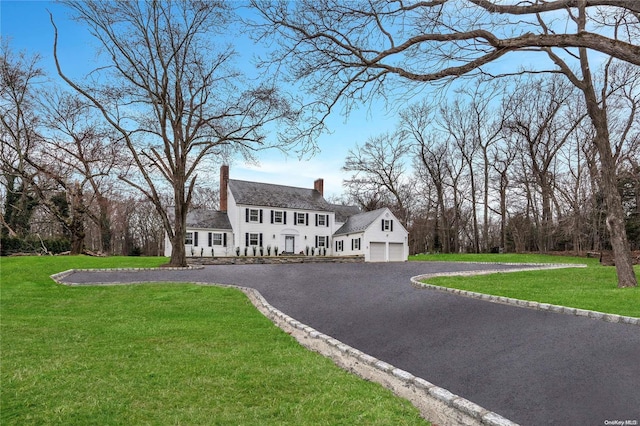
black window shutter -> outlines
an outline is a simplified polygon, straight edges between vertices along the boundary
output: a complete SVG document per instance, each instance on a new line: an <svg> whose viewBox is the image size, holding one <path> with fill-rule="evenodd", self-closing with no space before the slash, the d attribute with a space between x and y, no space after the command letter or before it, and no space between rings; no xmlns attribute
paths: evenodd
<svg viewBox="0 0 640 426"><path fill-rule="evenodd" d="M210 231L208 234L208 247L211 247L212 245L212 234Z"/></svg>
<svg viewBox="0 0 640 426"><path fill-rule="evenodd" d="M198 232L194 232L194 245L196 246L200 245L198 243Z"/></svg>
<svg viewBox="0 0 640 426"><path fill-rule="evenodd" d="M262 247L263 245L263 235L261 232L259 235L259 247Z"/></svg>
<svg viewBox="0 0 640 426"><path fill-rule="evenodd" d="M326 219L325 221L326 227L329 227L329 215L326 215Z"/></svg>
<svg viewBox="0 0 640 426"><path fill-rule="evenodd" d="M317 235L315 237L315 246L317 249L318 245L318 239L319 239Z"/></svg>
<svg viewBox="0 0 640 426"><path fill-rule="evenodd" d="M287 213L285 210L283 213L283 224L287 225L286 224Z"/></svg>
<svg viewBox="0 0 640 426"><path fill-rule="evenodd" d="M316 214L315 215L315 226L318 226L318 216L320 215Z"/></svg>
<svg viewBox="0 0 640 426"><path fill-rule="evenodd" d="M393 232L393 220L390 220L390 231Z"/></svg>
<svg viewBox="0 0 640 426"><path fill-rule="evenodd" d="M245 219L248 224L249 221L249 208L246 208L245 211Z"/></svg>
<svg viewBox="0 0 640 426"><path fill-rule="evenodd" d="M247 246L248 248L249 244L249 233L245 233L245 246Z"/></svg>
<svg viewBox="0 0 640 426"><path fill-rule="evenodd" d="M305 220L307 227L309 224L309 215L310 214L306 213Z"/></svg>
<svg viewBox="0 0 640 426"><path fill-rule="evenodd" d="M259 223L263 223L263 211L264 210L260 209L259 214Z"/></svg>
<svg viewBox="0 0 640 426"><path fill-rule="evenodd" d="M227 247L227 233L223 233L223 247Z"/></svg>
<svg viewBox="0 0 640 426"><path fill-rule="evenodd" d="M294 225L297 225L297 212L294 212Z"/></svg>
<svg viewBox="0 0 640 426"><path fill-rule="evenodd" d="M384 225L384 218L381 222L381 229L382 231L386 230L384 228L385 223Z"/></svg>
<svg viewBox="0 0 640 426"><path fill-rule="evenodd" d="M270 217L270 223L273 224L274 222L274 212L275 211L271 210Z"/></svg>
<svg viewBox="0 0 640 426"><path fill-rule="evenodd" d="M354 250L354 239L351 239L351 250Z"/></svg>

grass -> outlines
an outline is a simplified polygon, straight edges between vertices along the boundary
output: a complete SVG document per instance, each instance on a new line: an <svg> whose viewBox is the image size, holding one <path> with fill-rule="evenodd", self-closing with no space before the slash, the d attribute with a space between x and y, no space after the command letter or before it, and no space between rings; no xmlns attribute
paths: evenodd
<svg viewBox="0 0 640 426"><path fill-rule="evenodd" d="M640 317L640 287L618 289L615 267L602 267L596 259L529 254L525 255L508 254L457 255L423 255L415 256L410 260L466 261L477 262L532 263L577 263L588 264L586 269L565 269L504 273L471 277L440 277L427 280L430 284L494 295L591 310L635 317ZM640 266L635 266L636 276L640 275Z"/></svg>
<svg viewBox="0 0 640 426"><path fill-rule="evenodd" d="M474 254L453 254L440 253L436 254L422 254L410 256L409 261L444 261L477 262L519 263L562 263L598 265L598 259L581 257L552 255L531 253L527 254L517 254L513 253L497 254L486 253Z"/></svg>
<svg viewBox="0 0 640 426"><path fill-rule="evenodd" d="M169 284L74 288L56 285L49 278L50 274L73 268L150 267L166 262L164 258L21 257L0 259L1 366L0 423L4 425L53 424L219 424L224 425L285 424L426 424L411 404L376 384L362 380L338 368L329 360L305 349L258 312L241 292L233 289Z"/></svg>

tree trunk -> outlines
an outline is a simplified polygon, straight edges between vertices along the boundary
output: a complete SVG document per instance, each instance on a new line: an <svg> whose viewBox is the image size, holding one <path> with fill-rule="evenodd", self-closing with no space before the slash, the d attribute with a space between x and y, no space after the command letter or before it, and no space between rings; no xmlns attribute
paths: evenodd
<svg viewBox="0 0 640 426"><path fill-rule="evenodd" d="M607 209L606 225L610 236L610 241L613 251L618 279L618 288L637 287L637 279L634 272L631 254L625 227L624 211L620 194L618 190L615 158L612 152L607 124L606 111L598 107L597 102L589 102L590 100L595 101L595 92L584 89L589 115L596 131L594 142L599 154L601 167L601 183ZM593 94L593 99L590 99L589 94Z"/></svg>
<svg viewBox="0 0 640 426"><path fill-rule="evenodd" d="M185 267L187 266L185 242L186 222L186 207L177 201L175 209L174 232L172 239L171 237L172 251L170 261L170 266L177 267ZM177 195L175 199L179 198Z"/></svg>
<svg viewBox="0 0 640 426"><path fill-rule="evenodd" d="M186 257L185 238L185 233L184 229L179 229L176 223L176 232L171 240L172 247L172 251L170 261L170 265L174 267L186 267L187 265Z"/></svg>
<svg viewBox="0 0 640 426"><path fill-rule="evenodd" d="M618 279L618 288L637 287L637 278L635 275L628 239L626 233L622 200L617 187L616 167L608 138L603 138L598 128L595 143L600 154L602 168L602 186L604 191L607 210L606 224L610 237L610 241L613 251Z"/></svg>

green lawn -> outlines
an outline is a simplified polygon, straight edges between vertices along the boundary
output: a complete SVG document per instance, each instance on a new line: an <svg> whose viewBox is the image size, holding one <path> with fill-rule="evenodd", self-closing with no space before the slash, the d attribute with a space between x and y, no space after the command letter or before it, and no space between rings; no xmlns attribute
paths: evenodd
<svg viewBox="0 0 640 426"><path fill-rule="evenodd" d="M430 284L494 295L591 310L635 317L640 317L640 287L621 289L617 288L615 267L604 267L599 264L597 259L540 255L494 254L474 255L421 255L412 257L411 260L422 261L434 260L441 261L496 262L515 263L580 263L587 264L588 268L534 271L507 273L470 277L440 277L427 280ZM635 266L636 276L640 275L640 267Z"/></svg>
<svg viewBox="0 0 640 426"><path fill-rule="evenodd" d="M240 291L222 288L167 284L102 287L67 287L54 284L48 275L71 268L152 267L166 262L165 258L20 257L0 259L0 306L1 366L0 425L49 424L218 424L222 425L289 424L377 424L382 425L425 424L414 407L380 386L344 372L327 359L304 348L260 314Z"/></svg>

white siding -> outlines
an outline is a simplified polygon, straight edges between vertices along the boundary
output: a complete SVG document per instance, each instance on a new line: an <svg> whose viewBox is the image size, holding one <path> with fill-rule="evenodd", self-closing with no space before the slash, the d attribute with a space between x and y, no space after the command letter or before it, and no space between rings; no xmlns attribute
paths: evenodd
<svg viewBox="0 0 640 426"><path fill-rule="evenodd" d="M242 254L247 241L246 234L262 234L262 246L265 250L265 256L267 246L271 246L273 256L276 246L281 254L285 249L285 238L291 235L294 239L294 254L306 252L306 248L315 248L317 236L328 237L327 255L333 254L332 235L335 231L335 215L331 212L311 211L305 210L240 205L236 205L230 192L229 195L229 215L235 235L235 246L241 248ZM262 211L262 223L246 222L246 209L257 209ZM286 223L271 223L272 211L283 211L286 218ZM328 221L323 225L316 226L316 218L318 214L328 216ZM303 213L305 218L305 224L296 224L295 213ZM250 248L249 253L253 254ZM315 254L319 254L316 249Z"/></svg>
<svg viewBox="0 0 640 426"><path fill-rule="evenodd" d="M365 248L365 261L406 261L408 257L408 233L396 217L392 214L390 210L386 209L365 231ZM382 220L389 220L393 221L393 230L382 231ZM396 246L392 249L394 254L390 255L389 244L395 244L402 245L403 250L403 254L399 256L399 246ZM377 260L372 260L379 258L378 250L381 250L379 243L384 244L384 258Z"/></svg>

